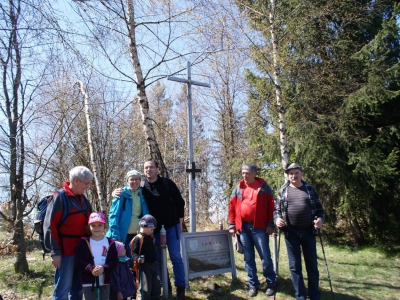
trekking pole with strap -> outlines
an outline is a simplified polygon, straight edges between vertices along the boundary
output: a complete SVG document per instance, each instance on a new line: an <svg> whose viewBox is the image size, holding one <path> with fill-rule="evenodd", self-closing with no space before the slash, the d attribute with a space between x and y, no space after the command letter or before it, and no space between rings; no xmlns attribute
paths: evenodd
<svg viewBox="0 0 400 300"><path fill-rule="evenodd" d="M321 232L319 228L316 228L317 235L320 237L320 242L323 254L324 260L325 265L328 279L332 296L332 299L334 299L334 295L329 271L326 257L325 253L324 248L322 237L322 236Z"/></svg>
<svg viewBox="0 0 400 300"><path fill-rule="evenodd" d="M100 286L99 283L99 276L96 276L95 279L96 285L97 295L97 299L100 300L101 300Z"/></svg>
<svg viewBox="0 0 400 300"><path fill-rule="evenodd" d="M139 264L140 283L141 295L141 300L144 300L145 299L144 294L144 275L145 275L142 268L141 264ZM140 255L140 258L145 258L145 256L144 255Z"/></svg>
<svg viewBox="0 0 400 300"><path fill-rule="evenodd" d="M278 229L278 244L277 248L276 265L276 283L274 296L274 300L276 299L277 289L278 282L279 268L279 259L280 247L281 235L281 231L279 227Z"/></svg>

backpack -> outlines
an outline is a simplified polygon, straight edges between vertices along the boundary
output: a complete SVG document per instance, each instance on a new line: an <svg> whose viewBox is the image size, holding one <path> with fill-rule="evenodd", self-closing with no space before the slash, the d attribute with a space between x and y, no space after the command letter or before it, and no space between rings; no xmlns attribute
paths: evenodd
<svg viewBox="0 0 400 300"><path fill-rule="evenodd" d="M61 189L58 191L41 199L36 206L36 214L34 222L34 232L36 231L38 233L39 239L43 252L43 261L46 253L52 252L46 248L44 244L44 234L43 225L48 205L58 194L60 194L63 202L63 209L61 218L56 230L60 231L61 226L65 223L66 220L69 215L82 212L87 213L87 207L85 207L85 210L79 211L70 214L70 201L69 201L65 191ZM67 237L69 236L64 236Z"/></svg>
<svg viewBox="0 0 400 300"><path fill-rule="evenodd" d="M137 261L133 261L133 266L132 270L135 275L136 279L136 287L139 287L140 283L139 264ZM133 248L135 239L138 238L140 239L140 243L139 254L140 255L144 239L143 235L140 233L138 233L132 240L130 243L130 247L132 254L133 252Z"/></svg>

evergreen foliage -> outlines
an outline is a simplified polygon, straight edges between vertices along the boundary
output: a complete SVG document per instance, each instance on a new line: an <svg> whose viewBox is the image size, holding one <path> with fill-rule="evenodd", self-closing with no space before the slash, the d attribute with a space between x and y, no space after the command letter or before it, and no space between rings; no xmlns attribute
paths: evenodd
<svg viewBox="0 0 400 300"><path fill-rule="evenodd" d="M399 87L399 42L399 1L329 1L284 1L279 3L275 16L279 46L281 86L286 115L290 161L294 161L304 166L306 179L318 189L327 214L327 221L334 227L339 220L346 220L357 244L380 242L392 246L400 242L398 235L400 222L394 216L400 211L398 174L400 169L399 144L400 140L399 131L400 110ZM249 120L250 144L259 149L257 153L263 165L268 166L266 174L269 182L277 182L273 167L280 161L277 134L277 114L271 78L272 70L268 15L270 10L265 1L240 1L239 5L250 19L250 23L261 35L260 42L253 47L253 57L258 70L249 73L247 77L252 86L249 97L250 109Z"/></svg>

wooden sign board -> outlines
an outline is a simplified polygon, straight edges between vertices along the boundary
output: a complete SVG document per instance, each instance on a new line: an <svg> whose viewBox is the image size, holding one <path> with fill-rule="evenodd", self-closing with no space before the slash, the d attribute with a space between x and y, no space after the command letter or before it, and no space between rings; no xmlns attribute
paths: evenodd
<svg viewBox="0 0 400 300"><path fill-rule="evenodd" d="M217 231L196 232L190 233L183 233L181 236L181 247L185 273L186 288L189 288L189 279L204 276L220 274L231 272L232 274L232 279L236 279L236 270L231 236L227 230L219 230Z"/></svg>

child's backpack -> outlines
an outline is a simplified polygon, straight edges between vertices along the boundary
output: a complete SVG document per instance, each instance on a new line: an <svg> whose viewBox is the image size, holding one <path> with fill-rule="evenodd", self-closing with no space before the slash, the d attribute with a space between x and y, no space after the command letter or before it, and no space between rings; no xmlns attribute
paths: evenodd
<svg viewBox="0 0 400 300"><path fill-rule="evenodd" d="M34 232L36 231L38 233L39 239L43 252L43 261L46 253L50 253L50 250L46 249L44 242L44 237L43 224L46 214L48 204L56 197L59 192L61 196L63 201L63 211L62 216L60 222L58 226L58 230L63 224L68 216L69 208L69 202L66 195L65 190L60 190L50 195L46 196L39 201L36 206L36 214L34 222Z"/></svg>
<svg viewBox="0 0 400 300"><path fill-rule="evenodd" d="M131 240L130 245L131 253L133 253L134 242L138 237L140 240L139 255L140 257L142 247L144 240L143 234L139 233ZM135 275L136 279L136 287L139 287L140 283L139 264L137 261L133 260L133 268L132 270Z"/></svg>

